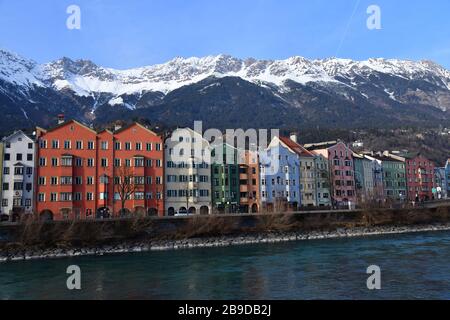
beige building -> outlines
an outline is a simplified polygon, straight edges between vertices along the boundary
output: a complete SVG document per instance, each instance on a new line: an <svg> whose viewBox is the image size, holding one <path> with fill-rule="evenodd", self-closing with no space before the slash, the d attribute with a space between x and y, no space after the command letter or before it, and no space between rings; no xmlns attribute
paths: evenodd
<svg viewBox="0 0 450 320"><path fill-rule="evenodd" d="M188 212L191 214L200 214L204 215L211 214L211 168L210 164L211 152L209 142L204 139L200 134L189 128L175 130L170 137L166 139L165 144L165 214L171 216L180 213Z"/></svg>

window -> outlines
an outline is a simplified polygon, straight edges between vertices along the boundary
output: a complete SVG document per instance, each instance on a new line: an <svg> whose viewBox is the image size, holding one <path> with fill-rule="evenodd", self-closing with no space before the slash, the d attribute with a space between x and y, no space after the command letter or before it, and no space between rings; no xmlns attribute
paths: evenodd
<svg viewBox="0 0 450 320"><path fill-rule="evenodd" d="M16 161L22 161L23 160L23 156L22 153L17 153L16 156Z"/></svg>
<svg viewBox="0 0 450 320"><path fill-rule="evenodd" d="M134 183L137 185L144 185L145 183L145 177L134 177Z"/></svg>
<svg viewBox="0 0 450 320"><path fill-rule="evenodd" d="M42 157L39 159L39 165L42 167L46 166L46 158Z"/></svg>
<svg viewBox="0 0 450 320"><path fill-rule="evenodd" d="M94 178L92 177L87 177L87 181L86 184L89 185L93 185L94 183Z"/></svg>
<svg viewBox="0 0 450 320"><path fill-rule="evenodd" d="M33 161L33 154L27 154L27 161Z"/></svg>
<svg viewBox="0 0 450 320"><path fill-rule="evenodd" d="M8 191L9 189L9 183L3 183L3 189L4 191Z"/></svg>
<svg viewBox="0 0 450 320"><path fill-rule="evenodd" d="M146 167L152 167L153 166L153 162L152 159L146 159ZM172 168L174 168L173 166ZM169 167L170 169L170 166Z"/></svg>
<svg viewBox="0 0 450 320"><path fill-rule="evenodd" d="M137 157L134 159L135 165L135 167L143 167L144 165L144 158L142 157L143 158L139 157Z"/></svg>
<svg viewBox="0 0 450 320"><path fill-rule="evenodd" d="M61 177L60 180L60 184L63 185L72 185L72 177L68 176L66 177Z"/></svg>
<svg viewBox="0 0 450 320"><path fill-rule="evenodd" d="M74 201L82 201L82 194L81 192L78 192L74 193Z"/></svg>
<svg viewBox="0 0 450 320"><path fill-rule="evenodd" d="M101 150L108 150L108 142L106 141L101 141Z"/></svg>
<svg viewBox="0 0 450 320"><path fill-rule="evenodd" d="M89 192L88 192L86 197L87 201L93 201L94 199L93 193Z"/></svg>
<svg viewBox="0 0 450 320"><path fill-rule="evenodd" d="M159 159L157 159L156 162L156 167L158 167L158 168L162 167L162 161Z"/></svg>
<svg viewBox="0 0 450 320"><path fill-rule="evenodd" d="M39 177L38 180L38 184L44 186L42 185L46 185L46 177Z"/></svg>
<svg viewBox="0 0 450 320"><path fill-rule="evenodd" d="M81 158L76 158L75 161L75 165L78 167L82 167L83 165L83 159Z"/></svg>
<svg viewBox="0 0 450 320"><path fill-rule="evenodd" d="M58 166L58 159L56 158L52 158L52 166L54 167Z"/></svg>
<svg viewBox="0 0 450 320"><path fill-rule="evenodd" d="M14 170L14 175L23 175L24 171L24 168L22 167L15 167Z"/></svg>
<svg viewBox="0 0 450 320"><path fill-rule="evenodd" d="M160 177L156 177L156 183L157 185L161 185L162 181L162 178Z"/></svg>
<svg viewBox="0 0 450 320"><path fill-rule="evenodd" d="M144 200L144 192L135 192L134 199L137 200Z"/></svg>
<svg viewBox="0 0 450 320"><path fill-rule="evenodd" d="M28 149L31 149L29 150L33 149L33 143L28 143Z"/></svg>
<svg viewBox="0 0 450 320"><path fill-rule="evenodd" d="M151 176L147 176L146 179L146 183L147 185L151 185L152 183L152 177Z"/></svg>
<svg viewBox="0 0 450 320"><path fill-rule="evenodd" d="M8 199L2 199L2 207L8 207Z"/></svg>
<svg viewBox="0 0 450 320"><path fill-rule="evenodd" d="M95 148L95 143L92 141L88 141L88 148L87 146L88 150L94 150Z"/></svg>
<svg viewBox="0 0 450 320"><path fill-rule="evenodd" d="M58 185L58 177L51 177L51 185Z"/></svg>
<svg viewBox="0 0 450 320"><path fill-rule="evenodd" d="M60 201L66 201L64 202L71 201L72 201L72 193L60 193Z"/></svg>
<svg viewBox="0 0 450 320"><path fill-rule="evenodd" d="M115 150L121 150L121 143L119 142L115 142L114 144Z"/></svg>
<svg viewBox="0 0 450 320"><path fill-rule="evenodd" d="M94 167L94 160L93 158L89 158L88 160L87 158L87 166L90 167Z"/></svg>
<svg viewBox="0 0 450 320"><path fill-rule="evenodd" d="M59 149L59 140L52 140L52 149Z"/></svg>
<svg viewBox="0 0 450 320"><path fill-rule="evenodd" d="M64 149L69 150L67 149L71 149L71 141L69 140L65 140L64 143Z"/></svg>
<svg viewBox="0 0 450 320"><path fill-rule="evenodd" d="M10 154L9 153L5 153L4 156L4 160L6 161L10 161Z"/></svg>
<svg viewBox="0 0 450 320"><path fill-rule="evenodd" d="M58 198L57 193L51 193L50 196L50 201L53 202L57 202L58 200Z"/></svg>
<svg viewBox="0 0 450 320"><path fill-rule="evenodd" d="M25 189L27 192L33 191L32 190L32 183L27 183Z"/></svg>
<svg viewBox="0 0 450 320"><path fill-rule="evenodd" d="M156 145L156 151L161 151L161 145L162 144L158 143Z"/></svg>
<svg viewBox="0 0 450 320"><path fill-rule="evenodd" d="M38 201L41 202L45 202L45 193L39 193L38 196Z"/></svg>
<svg viewBox="0 0 450 320"><path fill-rule="evenodd" d="M125 142L125 150L130 151L131 149L131 143L129 142Z"/></svg>
<svg viewBox="0 0 450 320"><path fill-rule="evenodd" d="M146 150L148 151L152 151L152 144L151 143L147 143L146 146Z"/></svg>
<svg viewBox="0 0 450 320"><path fill-rule="evenodd" d="M82 185L83 181L83 178L78 176L79 177L75 177L75 185Z"/></svg>
<svg viewBox="0 0 450 320"><path fill-rule="evenodd" d="M131 167L131 160L129 159L125 159L125 167Z"/></svg>
<svg viewBox="0 0 450 320"><path fill-rule="evenodd" d="M45 140L41 139L40 141L39 139L39 145L41 149L46 149L47 147L47 140Z"/></svg>
<svg viewBox="0 0 450 320"><path fill-rule="evenodd" d="M101 161L101 167L106 168L104 167L108 167L108 159L106 158L102 158Z"/></svg>
<svg viewBox="0 0 450 320"><path fill-rule="evenodd" d="M108 176L103 175L103 176L100 177L100 183L103 184L107 184L109 183L109 179Z"/></svg>
<svg viewBox="0 0 450 320"><path fill-rule="evenodd" d="M108 198L108 193L106 192L101 192L99 195L100 200L107 200Z"/></svg>
<svg viewBox="0 0 450 320"><path fill-rule="evenodd" d="M141 151L142 149L142 143L138 142L136 144L136 149L137 151Z"/></svg>
<svg viewBox="0 0 450 320"><path fill-rule="evenodd" d="M83 141L76 141L76 149L78 150L82 150L83 148Z"/></svg>
<svg viewBox="0 0 450 320"><path fill-rule="evenodd" d="M67 167L71 167L72 166L72 162L73 158L71 157L62 157L61 162L61 166Z"/></svg>
<svg viewBox="0 0 450 320"><path fill-rule="evenodd" d="M116 167L120 167L121 165L121 160L117 158L115 159L114 160L114 166Z"/></svg>

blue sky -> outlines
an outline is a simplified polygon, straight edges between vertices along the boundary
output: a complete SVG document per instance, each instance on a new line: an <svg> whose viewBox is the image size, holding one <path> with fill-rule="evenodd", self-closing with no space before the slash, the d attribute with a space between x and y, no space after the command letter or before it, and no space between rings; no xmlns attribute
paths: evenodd
<svg viewBox="0 0 450 320"><path fill-rule="evenodd" d="M164 62L178 56L201 56L224 53L243 58L282 59L296 55L312 58L339 57L357 59L376 57L434 60L450 69L450 0L420 0L244 0L21 0L0 0L0 47L13 51L40 62L47 62L64 56L90 59L100 65L122 69ZM367 7L375 3L381 8L382 30L370 30L366 27ZM81 8L81 30L66 29L67 7L74 4Z"/></svg>

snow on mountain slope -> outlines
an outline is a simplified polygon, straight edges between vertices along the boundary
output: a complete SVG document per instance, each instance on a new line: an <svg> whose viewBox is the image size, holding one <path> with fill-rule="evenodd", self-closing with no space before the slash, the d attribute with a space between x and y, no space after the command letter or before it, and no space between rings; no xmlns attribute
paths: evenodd
<svg viewBox="0 0 450 320"><path fill-rule="evenodd" d="M238 77L251 82L264 85L266 83L277 85L281 91L286 80L291 80L300 84L317 83L327 83L344 84L343 79L347 79L352 85L354 79L358 77L368 80L371 75L375 73L402 78L408 80L422 80L450 91L450 72L439 65L426 61L417 62L402 60L370 59L366 61L355 61L347 59L338 59L310 60L300 57L294 57L283 60L262 60L248 59L244 60L225 55L211 56L200 58L176 58L164 64L126 70L118 70L100 67L90 61L84 60L73 61L67 58L41 65L4 50L0 50L0 79L16 85L21 86L25 89L34 85L51 87L57 90L69 89L79 96L92 96L97 93L107 93L117 97L126 94L142 93L148 91L156 91L166 94L183 86L193 84L212 76L221 77L231 76Z"/></svg>

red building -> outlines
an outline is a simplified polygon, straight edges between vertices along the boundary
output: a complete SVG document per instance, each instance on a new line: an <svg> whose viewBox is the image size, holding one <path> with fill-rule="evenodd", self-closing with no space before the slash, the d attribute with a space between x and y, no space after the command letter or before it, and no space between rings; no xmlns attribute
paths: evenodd
<svg viewBox="0 0 450 320"><path fill-rule="evenodd" d="M402 156L406 165L406 171L408 194L408 198L410 201L423 200L425 201L433 199L433 194L434 180L435 178L434 173L435 167L434 163L429 160L425 157L420 154L408 154Z"/></svg>
<svg viewBox="0 0 450 320"><path fill-rule="evenodd" d="M36 177L37 181L36 210L43 218L59 220L65 219L119 216L124 214L138 212L146 214L163 216L164 207L163 198L163 149L162 138L147 128L137 123L113 131L105 130L98 133L85 125L72 120L67 122L61 121L59 125L49 130L37 128L37 164Z"/></svg>

